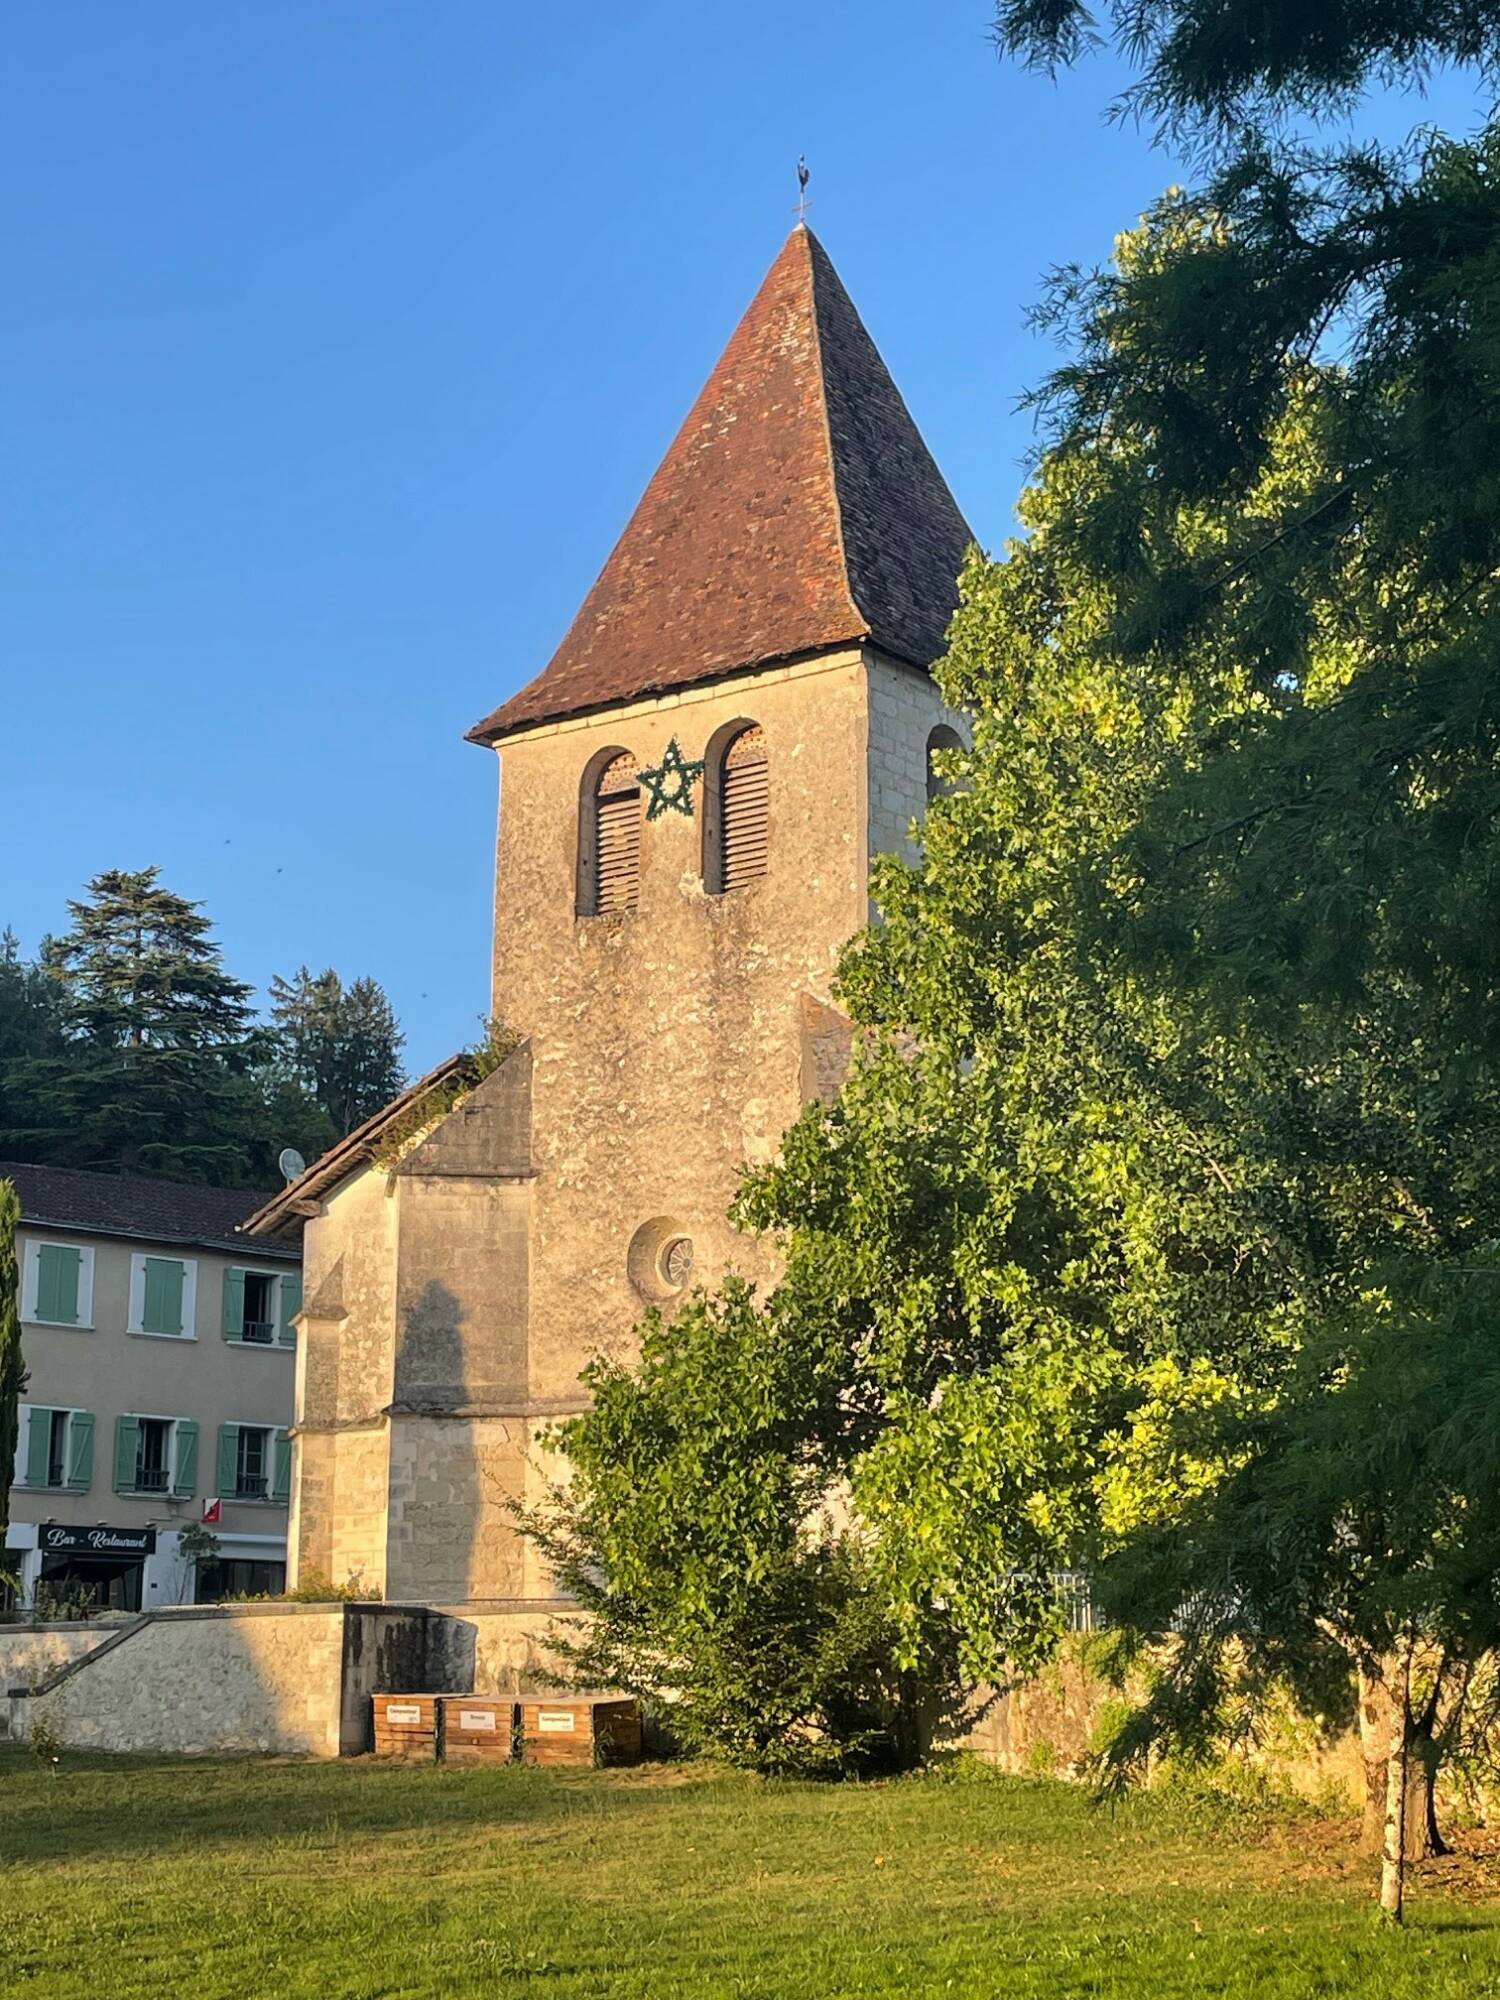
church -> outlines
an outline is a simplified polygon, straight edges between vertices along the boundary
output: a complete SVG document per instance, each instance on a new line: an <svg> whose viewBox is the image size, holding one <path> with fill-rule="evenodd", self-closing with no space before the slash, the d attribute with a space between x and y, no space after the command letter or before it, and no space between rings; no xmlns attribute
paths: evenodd
<svg viewBox="0 0 1500 2000"><path fill-rule="evenodd" d="M289 1544L292 1573L358 1583L392 1601L546 1611L552 1588L536 1554L513 1527L506 1502L537 1498L554 1472L535 1447L539 1432L583 1408L579 1371L595 1353L629 1354L639 1317L735 1270L764 1285L777 1277L773 1247L734 1231L727 1216L744 1165L768 1161L806 1101L838 1090L850 1043L831 991L840 948L868 921L871 856L904 846L930 795L933 753L965 739L932 680L971 534L825 250L802 223L782 248L556 652L539 674L467 733L497 757L500 783L492 1001L497 1037L488 1063L454 1057L304 1171L245 1226L267 1240L305 1230Z"/></svg>

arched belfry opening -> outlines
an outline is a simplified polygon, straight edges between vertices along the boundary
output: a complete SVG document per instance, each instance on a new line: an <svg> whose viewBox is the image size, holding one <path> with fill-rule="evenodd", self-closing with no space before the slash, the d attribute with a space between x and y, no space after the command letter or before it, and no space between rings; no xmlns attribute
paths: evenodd
<svg viewBox="0 0 1500 2000"><path fill-rule="evenodd" d="M705 754L705 802L703 826L703 880L708 894L724 894L763 878L769 871L770 843L769 806L769 757L764 732L758 723L741 717L714 732Z"/></svg>
<svg viewBox="0 0 1500 2000"><path fill-rule="evenodd" d="M967 747L958 731L950 725L941 724L931 730L927 739L925 785L927 803L951 793L955 788L954 781L938 768L938 759L942 753L955 750L962 751Z"/></svg>
<svg viewBox="0 0 1500 2000"><path fill-rule="evenodd" d="M585 768L580 789L576 909L581 918L636 910L639 898L641 826L641 798L635 757L629 752L613 746L596 753Z"/></svg>

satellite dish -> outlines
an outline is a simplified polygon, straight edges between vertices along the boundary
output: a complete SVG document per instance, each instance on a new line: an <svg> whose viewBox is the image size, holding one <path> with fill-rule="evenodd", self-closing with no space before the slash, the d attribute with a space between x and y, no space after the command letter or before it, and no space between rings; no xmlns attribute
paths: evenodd
<svg viewBox="0 0 1500 2000"><path fill-rule="evenodd" d="M292 1183L306 1171L306 1163L301 1153L294 1148L287 1147L280 1152L278 1166L286 1182Z"/></svg>

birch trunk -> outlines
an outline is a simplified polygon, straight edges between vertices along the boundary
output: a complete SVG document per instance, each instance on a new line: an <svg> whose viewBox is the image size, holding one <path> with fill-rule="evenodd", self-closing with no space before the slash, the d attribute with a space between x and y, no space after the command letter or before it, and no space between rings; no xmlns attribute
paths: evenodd
<svg viewBox="0 0 1500 2000"><path fill-rule="evenodd" d="M1411 1695L1412 1647L1409 1641L1402 1656L1392 1695L1386 1778L1386 1802L1383 1833L1380 1902L1383 1914L1395 1924L1403 1923L1405 1875L1408 1859L1409 1810L1411 1795Z"/></svg>
<svg viewBox="0 0 1500 2000"><path fill-rule="evenodd" d="M1402 1673L1399 1658L1384 1660L1377 1674L1361 1673L1359 1681L1359 1722L1365 1789L1362 1823L1362 1846L1371 1855L1384 1853L1391 1753L1393 1749ZM1405 1790L1405 1854L1407 1862L1427 1859L1449 1851L1438 1830L1435 1799L1437 1748L1430 1727L1424 1731L1408 1713L1407 1730L1408 1763Z"/></svg>
<svg viewBox="0 0 1500 2000"><path fill-rule="evenodd" d="M1393 1746L1387 1766L1387 1792L1381 1864L1380 1902L1383 1913L1396 1924L1403 1922L1404 1882L1407 1862L1406 1845L1409 1757L1404 1733Z"/></svg>

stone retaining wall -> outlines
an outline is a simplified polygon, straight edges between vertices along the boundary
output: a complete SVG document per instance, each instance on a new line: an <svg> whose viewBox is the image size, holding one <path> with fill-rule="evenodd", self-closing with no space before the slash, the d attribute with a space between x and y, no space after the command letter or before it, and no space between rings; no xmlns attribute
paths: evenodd
<svg viewBox="0 0 1500 2000"><path fill-rule="evenodd" d="M93 1649L62 1660L48 1678L36 1671L8 1686L10 1734L23 1738L40 1722L65 1747L133 1754L285 1754L330 1757L369 1749L370 1696L377 1691L464 1691L473 1673L473 1642L448 1619L423 1607L354 1604L312 1605L268 1603L164 1610L95 1637Z"/></svg>
<svg viewBox="0 0 1500 2000"><path fill-rule="evenodd" d="M121 1621L58 1622L0 1626L0 1740L24 1734L24 1727L16 1728L12 1712L16 1705L9 1690L26 1689L54 1675L59 1669L85 1657L121 1630Z"/></svg>
<svg viewBox="0 0 1500 2000"><path fill-rule="evenodd" d="M557 1600L482 1600L435 1608L446 1620L444 1643L460 1648L445 1664L445 1672L461 1672L465 1659L474 1678L461 1691L514 1697L535 1687L549 1663L546 1635L556 1627Z"/></svg>

